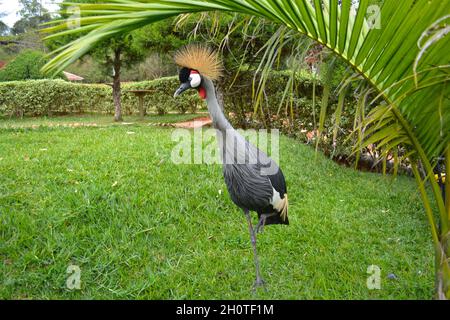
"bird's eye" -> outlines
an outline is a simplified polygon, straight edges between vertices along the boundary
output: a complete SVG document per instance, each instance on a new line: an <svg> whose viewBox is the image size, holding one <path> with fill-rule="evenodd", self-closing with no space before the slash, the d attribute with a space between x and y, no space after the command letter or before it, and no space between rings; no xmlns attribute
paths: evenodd
<svg viewBox="0 0 450 320"><path fill-rule="evenodd" d="M191 73L189 80L190 80L190 84L192 88L196 88L196 87L200 86L201 80L201 78L199 74L197 73Z"/></svg>

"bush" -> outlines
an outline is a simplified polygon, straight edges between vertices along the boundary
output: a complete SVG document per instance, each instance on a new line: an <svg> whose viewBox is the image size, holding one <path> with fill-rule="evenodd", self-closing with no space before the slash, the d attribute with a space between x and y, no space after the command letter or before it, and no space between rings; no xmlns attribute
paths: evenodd
<svg viewBox="0 0 450 320"><path fill-rule="evenodd" d="M138 98L132 93L126 91L129 90L152 90L153 92L145 96L144 103L146 110L154 110L159 114L164 114L170 111L177 111L184 114L187 110L189 110L194 113L205 104L199 97L197 93L193 91L185 92L182 97L176 99L172 97L179 85L178 77L175 76L171 77L166 77L154 80L131 83L126 83L122 85L122 102L125 113L138 113Z"/></svg>
<svg viewBox="0 0 450 320"><path fill-rule="evenodd" d="M264 91L265 98L259 113L257 124L249 122L249 116L253 113L254 107L254 103L252 95L253 88L252 87L254 79L253 72L240 72L236 81L233 77L223 83L222 86L226 92L223 97L225 107L227 112L233 112L233 121L235 125L243 128L268 125L272 122L273 117L277 115L290 74L282 71L280 72L272 72L268 78ZM300 105L296 102L304 100L308 102L302 104L312 104L313 81L310 75L305 73L299 73L296 77L294 85L295 89L294 99L294 111L298 112ZM316 91L318 96L322 93L322 86L319 81L316 86ZM280 116L285 116L285 102L280 110ZM234 81L234 85L229 89L231 82ZM255 83L259 83L259 78L257 78ZM310 108L307 113L312 113Z"/></svg>
<svg viewBox="0 0 450 320"><path fill-rule="evenodd" d="M114 114L114 108L111 86L99 84L81 84L73 83L62 80L30 80L28 81L16 81L0 83L0 116L18 116L29 115L33 116L89 112ZM177 77L169 77L150 81L131 83L123 83L122 88L122 106L124 114L139 114L138 98L132 93L126 90L151 90L155 92L145 95L144 104L148 111L155 111L162 114L172 111L177 111L183 113L189 110L194 112L204 104L195 92L186 92L182 98L174 99L173 94L179 85Z"/></svg>
<svg viewBox="0 0 450 320"><path fill-rule="evenodd" d="M253 73L242 72L232 88L223 97L225 108L231 123L236 127L245 128L277 128L287 135L295 137L303 142L315 145L317 137L315 129L319 124L319 118L323 88L322 84L319 80L316 84L316 93L315 116L313 110L312 94L313 90L313 80L307 73L299 73L295 80L293 97L289 96L279 108L290 74L283 72L272 72L269 77L264 92L265 99L260 108L256 117L253 116L254 106L252 99L252 91ZM348 156L351 152L352 140L347 140L347 135L353 128L353 122L355 98L350 95L346 100L339 127L336 143L333 143L333 133L334 123L333 118L337 105L337 97L333 90L330 98L325 119L325 129L319 142L319 147L325 154L342 155ZM230 84L224 83L223 87L228 88ZM291 119L291 100L292 104L293 117ZM314 128L314 119L317 124Z"/></svg>
<svg viewBox="0 0 450 320"><path fill-rule="evenodd" d="M89 85L75 84L61 80L32 80L28 81L17 81L0 83L0 115L18 116L29 115L35 116L46 115L50 115L54 113L104 112L110 112L113 108L112 96L111 89L105 86L99 85Z"/></svg>
<svg viewBox="0 0 450 320"><path fill-rule="evenodd" d="M25 50L12 61L3 69L0 72L0 81L14 81L34 79L42 79L46 77L40 72L40 70L47 60L45 57L45 54L39 51L29 50Z"/></svg>

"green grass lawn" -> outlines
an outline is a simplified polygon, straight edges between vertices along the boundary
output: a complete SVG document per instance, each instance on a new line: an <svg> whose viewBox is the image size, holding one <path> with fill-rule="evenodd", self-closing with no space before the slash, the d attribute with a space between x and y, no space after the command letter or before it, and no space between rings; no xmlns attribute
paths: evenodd
<svg viewBox="0 0 450 320"><path fill-rule="evenodd" d="M172 129L138 124L73 128L57 127L30 129L6 129L5 123L0 131L0 298L39 299L61 298L66 299L254 299L431 299L433 292L433 250L421 202L413 180L407 177L394 179L377 174L359 172L339 166L308 147L284 136L281 140L281 164L287 179L290 203L290 226L267 226L258 239L262 273L267 283L267 292L260 290L254 295L251 290L254 279L253 257L245 217L230 200L223 181L221 167L216 165L173 165L170 160L171 150L176 143L171 140ZM381 290L368 290L366 286L368 265L378 265L381 269ZM68 265L78 265L81 269L81 290L66 289ZM396 279L389 279L388 274L395 274Z"/></svg>

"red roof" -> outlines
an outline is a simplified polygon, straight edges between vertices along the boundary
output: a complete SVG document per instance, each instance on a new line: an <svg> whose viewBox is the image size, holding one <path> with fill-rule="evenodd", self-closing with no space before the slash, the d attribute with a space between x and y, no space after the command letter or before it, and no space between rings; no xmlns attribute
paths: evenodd
<svg viewBox="0 0 450 320"><path fill-rule="evenodd" d="M63 71L63 73L69 81L80 81L84 80L84 78L68 72Z"/></svg>
<svg viewBox="0 0 450 320"><path fill-rule="evenodd" d="M0 69L2 69L6 64L6 62L4 61L0 61Z"/></svg>

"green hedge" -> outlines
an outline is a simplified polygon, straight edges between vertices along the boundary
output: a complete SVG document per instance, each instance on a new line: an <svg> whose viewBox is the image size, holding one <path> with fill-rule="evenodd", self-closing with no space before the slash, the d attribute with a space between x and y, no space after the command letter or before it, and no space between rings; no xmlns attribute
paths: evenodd
<svg viewBox="0 0 450 320"><path fill-rule="evenodd" d="M0 83L0 115L5 116L17 116L30 115L34 116L45 115L51 115L52 113L97 112L109 112L113 109L111 89L105 86L99 85L91 85L75 84L61 80L32 80L28 81L16 81Z"/></svg>
<svg viewBox="0 0 450 320"><path fill-rule="evenodd" d="M139 113L137 102L138 98L132 93L126 91L129 90L153 90L154 92L145 96L144 103L147 110L153 110L160 114L166 113L169 111L177 111L181 113L188 111L195 113L197 109L201 108L207 105L201 100L196 92L192 90L184 93L183 96L177 99L173 98L174 93L180 84L177 76L166 77L150 81L146 81L131 83L126 83L122 84L122 99L123 109L125 113Z"/></svg>
<svg viewBox="0 0 450 320"><path fill-rule="evenodd" d="M21 116L28 115L33 116L89 112L114 114L114 109L111 86L104 84L83 84L73 83L62 80L30 80L24 81L0 82L0 116ZM187 111L194 112L200 107L204 107L205 103L200 99L195 91L186 92L181 98L174 99L173 94L179 85L178 77L174 76L148 81L122 84L122 108L124 114L138 114L138 99L135 94L127 91L142 89L155 91L146 95L144 101L146 110L163 114L169 111L176 111L183 113ZM241 72L231 89L226 78L221 80L218 84L222 89L225 108L228 112L232 112L236 115L241 126L245 126L246 114L253 112L252 91L252 85L253 77L251 73ZM265 89L268 102L263 109L265 118L270 121L277 112L289 75L279 72L273 72L270 77ZM311 115L311 108L312 80L305 76L300 76L295 80L296 94L294 98L294 108L297 113ZM320 96L321 88L320 83L317 87L318 96Z"/></svg>
<svg viewBox="0 0 450 320"><path fill-rule="evenodd" d="M20 116L27 115L36 116L57 114L91 112L112 114L114 110L111 87L103 84L80 84L59 80L31 80L25 81L0 82L0 116ZM182 113L188 111L194 112L204 104L195 92L185 94L182 99L174 99L173 94L179 85L177 77L168 77L155 80L135 83L122 83L122 107L125 114L138 114L138 99L134 94L126 91L142 89L155 91L147 95L144 100L147 111L153 111L163 114L169 111L178 111Z"/></svg>

